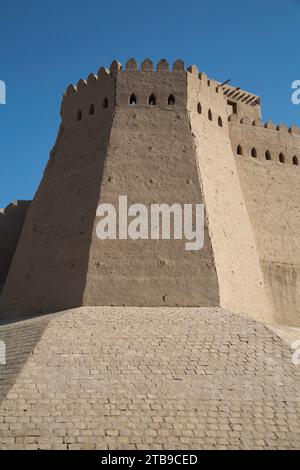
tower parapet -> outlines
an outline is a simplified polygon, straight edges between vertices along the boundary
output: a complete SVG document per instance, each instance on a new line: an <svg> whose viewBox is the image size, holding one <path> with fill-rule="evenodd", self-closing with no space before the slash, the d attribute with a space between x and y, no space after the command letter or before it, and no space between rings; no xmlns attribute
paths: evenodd
<svg viewBox="0 0 300 470"><path fill-rule="evenodd" d="M251 156L259 161L263 161L283 164L285 163L297 166L300 158L300 130L295 124L289 127L283 123L276 126L272 121L268 121L264 124L260 119L251 120L248 116L241 118L233 113L229 118L229 131L232 144L233 152L240 156Z"/></svg>

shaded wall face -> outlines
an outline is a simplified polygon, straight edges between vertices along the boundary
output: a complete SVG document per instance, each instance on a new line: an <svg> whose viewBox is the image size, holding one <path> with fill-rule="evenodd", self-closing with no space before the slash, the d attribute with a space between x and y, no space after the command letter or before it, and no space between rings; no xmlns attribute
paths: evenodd
<svg viewBox="0 0 300 470"><path fill-rule="evenodd" d="M94 87L80 89L74 96L65 98L62 109L62 126L39 188L28 213L16 255L1 298L0 307L2 319L8 311L14 315L33 314L57 311L81 305L85 285L92 229L100 190L108 139L110 134L114 100L114 79L101 84L95 82ZM102 105L102 94L109 96L109 107L104 109ZM93 114L89 114L90 104L94 104L95 110ZM82 119L78 120L78 110Z"/></svg>
<svg viewBox="0 0 300 470"><path fill-rule="evenodd" d="M195 151L186 110L186 72L146 72L132 70L119 72L117 76L116 89L116 105L99 202L114 204L117 208L119 195L128 196L128 204L142 203L150 210L150 204L202 203L203 199L197 171ZM185 251L185 240L110 240L101 241L96 238L96 219L93 233L85 299L85 305L131 305L135 306L184 305L218 305L218 286L212 250L207 228L205 232L205 247L199 251ZM170 95L174 95L175 105L167 105ZM130 97L135 94L136 105L130 106ZM155 105L149 106L149 99L152 94L155 98Z"/></svg>
<svg viewBox="0 0 300 470"><path fill-rule="evenodd" d="M31 201L18 201L15 203L10 205L0 213L0 286L4 285L19 239L30 202Z"/></svg>

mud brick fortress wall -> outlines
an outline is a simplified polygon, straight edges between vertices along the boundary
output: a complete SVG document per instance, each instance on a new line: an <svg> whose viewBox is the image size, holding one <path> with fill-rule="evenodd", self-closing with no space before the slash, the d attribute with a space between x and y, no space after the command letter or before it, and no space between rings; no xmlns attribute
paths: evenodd
<svg viewBox="0 0 300 470"><path fill-rule="evenodd" d="M4 209L0 209L0 294L4 284L14 255L25 219L26 214L30 204L30 201L16 201L10 204Z"/></svg>
<svg viewBox="0 0 300 470"><path fill-rule="evenodd" d="M300 131L294 126L288 129L285 125L262 124L259 96L209 79L194 66L186 70L182 60L176 61L171 71L167 61L161 60L156 68L148 58L139 68L134 59L129 59L124 68L115 60L109 70L102 67L97 74L68 87L62 101L60 130L39 188L28 212L19 243L0 300L0 317L4 319L40 313L48 313L85 305L148 306L219 306L260 319L300 326L300 213L299 177ZM127 240L99 241L96 236L96 209L99 203L118 204L119 195L127 195L129 204L142 203L148 206L153 203L204 203L206 211L205 244L201 251L184 251L184 240L139 241Z"/></svg>

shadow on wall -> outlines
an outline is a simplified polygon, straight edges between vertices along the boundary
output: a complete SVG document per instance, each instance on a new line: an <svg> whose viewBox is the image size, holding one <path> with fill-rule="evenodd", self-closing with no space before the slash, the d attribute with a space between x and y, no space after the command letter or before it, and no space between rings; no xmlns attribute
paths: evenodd
<svg viewBox="0 0 300 470"><path fill-rule="evenodd" d="M28 211L16 252L11 264L0 299L0 319L9 321L17 318L62 311L83 305L89 261L89 256L93 233L93 228L101 191L103 171L112 125L115 97L115 76L106 74L100 81L92 74L87 82L81 80L75 95L75 88L71 87L70 96L65 95L61 109L62 123L42 180Z"/></svg>
<svg viewBox="0 0 300 470"><path fill-rule="evenodd" d="M31 201L17 201L10 204L4 210L0 208L0 295L4 284L13 258L19 239L26 215Z"/></svg>

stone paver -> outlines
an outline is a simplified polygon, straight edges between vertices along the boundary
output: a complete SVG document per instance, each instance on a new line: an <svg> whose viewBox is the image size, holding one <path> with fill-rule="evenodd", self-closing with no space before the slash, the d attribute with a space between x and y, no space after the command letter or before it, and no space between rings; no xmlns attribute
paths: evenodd
<svg viewBox="0 0 300 470"><path fill-rule="evenodd" d="M52 315L48 316L38 317L28 321L24 321L3 325L0 326L0 341L4 341L6 348L6 365L0 364L0 402L14 382L35 346L38 342L42 334Z"/></svg>
<svg viewBox="0 0 300 470"><path fill-rule="evenodd" d="M22 322L27 336L33 323L47 320L45 330L32 353L3 400L0 409L0 449L241 449L300 449L300 366L294 366L291 361L292 351L284 341L262 324L217 308L147 308L85 307L48 317ZM16 326L0 326L0 339L6 329Z"/></svg>

